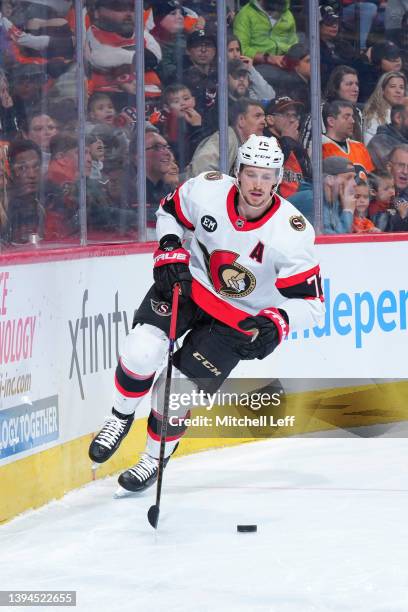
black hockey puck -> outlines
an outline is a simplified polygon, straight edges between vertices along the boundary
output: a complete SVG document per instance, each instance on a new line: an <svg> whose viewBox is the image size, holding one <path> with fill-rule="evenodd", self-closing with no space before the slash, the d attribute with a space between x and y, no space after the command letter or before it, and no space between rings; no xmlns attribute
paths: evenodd
<svg viewBox="0 0 408 612"><path fill-rule="evenodd" d="M257 532L257 525L253 525L255 524L251 525L237 525L237 531L240 532Z"/></svg>

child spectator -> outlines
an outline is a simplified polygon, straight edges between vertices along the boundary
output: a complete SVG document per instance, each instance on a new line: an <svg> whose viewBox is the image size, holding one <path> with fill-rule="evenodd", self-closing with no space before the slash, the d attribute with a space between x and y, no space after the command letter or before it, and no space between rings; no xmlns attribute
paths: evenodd
<svg viewBox="0 0 408 612"><path fill-rule="evenodd" d="M352 229L352 233L369 233L378 232L382 231L368 218L369 198L369 186L364 180L358 180L355 190L355 208Z"/></svg>
<svg viewBox="0 0 408 612"><path fill-rule="evenodd" d="M111 98L107 93L97 92L90 96L88 103L88 118L92 123L99 124L103 124L113 126L115 120L116 112Z"/></svg>
<svg viewBox="0 0 408 612"><path fill-rule="evenodd" d="M163 95L163 106L166 119L164 130L164 134L166 139L172 147L174 154L182 172L190 161L193 154L200 141L212 132L212 127L205 128L205 123L201 115L196 109L196 101L189 88L182 84L175 84L167 87Z"/></svg>
<svg viewBox="0 0 408 612"><path fill-rule="evenodd" d="M377 170L369 175L370 195L370 202L368 211L369 217L372 221L374 225L384 232L391 231L391 220L396 212L393 203L395 196L395 188L392 175L388 171L382 170Z"/></svg>

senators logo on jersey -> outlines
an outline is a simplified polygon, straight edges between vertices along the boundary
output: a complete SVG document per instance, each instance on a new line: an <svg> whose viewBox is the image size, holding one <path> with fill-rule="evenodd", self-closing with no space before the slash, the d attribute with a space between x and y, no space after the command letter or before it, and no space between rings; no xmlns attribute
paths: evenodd
<svg viewBox="0 0 408 612"><path fill-rule="evenodd" d="M245 267L237 263L239 254L231 251L217 250L210 254L202 243L198 242L203 254L209 280L217 293L226 297L239 298L244 297L251 293L255 288L256 284L255 276Z"/></svg>

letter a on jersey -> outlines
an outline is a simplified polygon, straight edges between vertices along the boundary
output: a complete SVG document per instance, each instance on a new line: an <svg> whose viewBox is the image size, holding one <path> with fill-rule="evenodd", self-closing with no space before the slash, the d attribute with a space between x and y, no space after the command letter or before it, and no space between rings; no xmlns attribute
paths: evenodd
<svg viewBox="0 0 408 612"><path fill-rule="evenodd" d="M252 251L249 256L253 259L259 263L262 263L264 250L264 244L260 241L259 241Z"/></svg>

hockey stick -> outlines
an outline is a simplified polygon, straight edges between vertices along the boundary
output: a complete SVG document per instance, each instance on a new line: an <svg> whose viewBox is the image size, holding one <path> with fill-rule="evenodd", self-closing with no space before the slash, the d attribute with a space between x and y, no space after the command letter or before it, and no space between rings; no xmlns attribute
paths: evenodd
<svg viewBox="0 0 408 612"><path fill-rule="evenodd" d="M165 387L163 412L160 439L160 449L157 484L156 495L156 503L149 508L147 516L151 526L156 529L158 524L160 509L161 492L164 467L164 463L165 443L167 430L171 382L173 361L173 357L177 323L178 307L180 286L177 282L173 287L171 316L169 336L169 345L167 369Z"/></svg>

